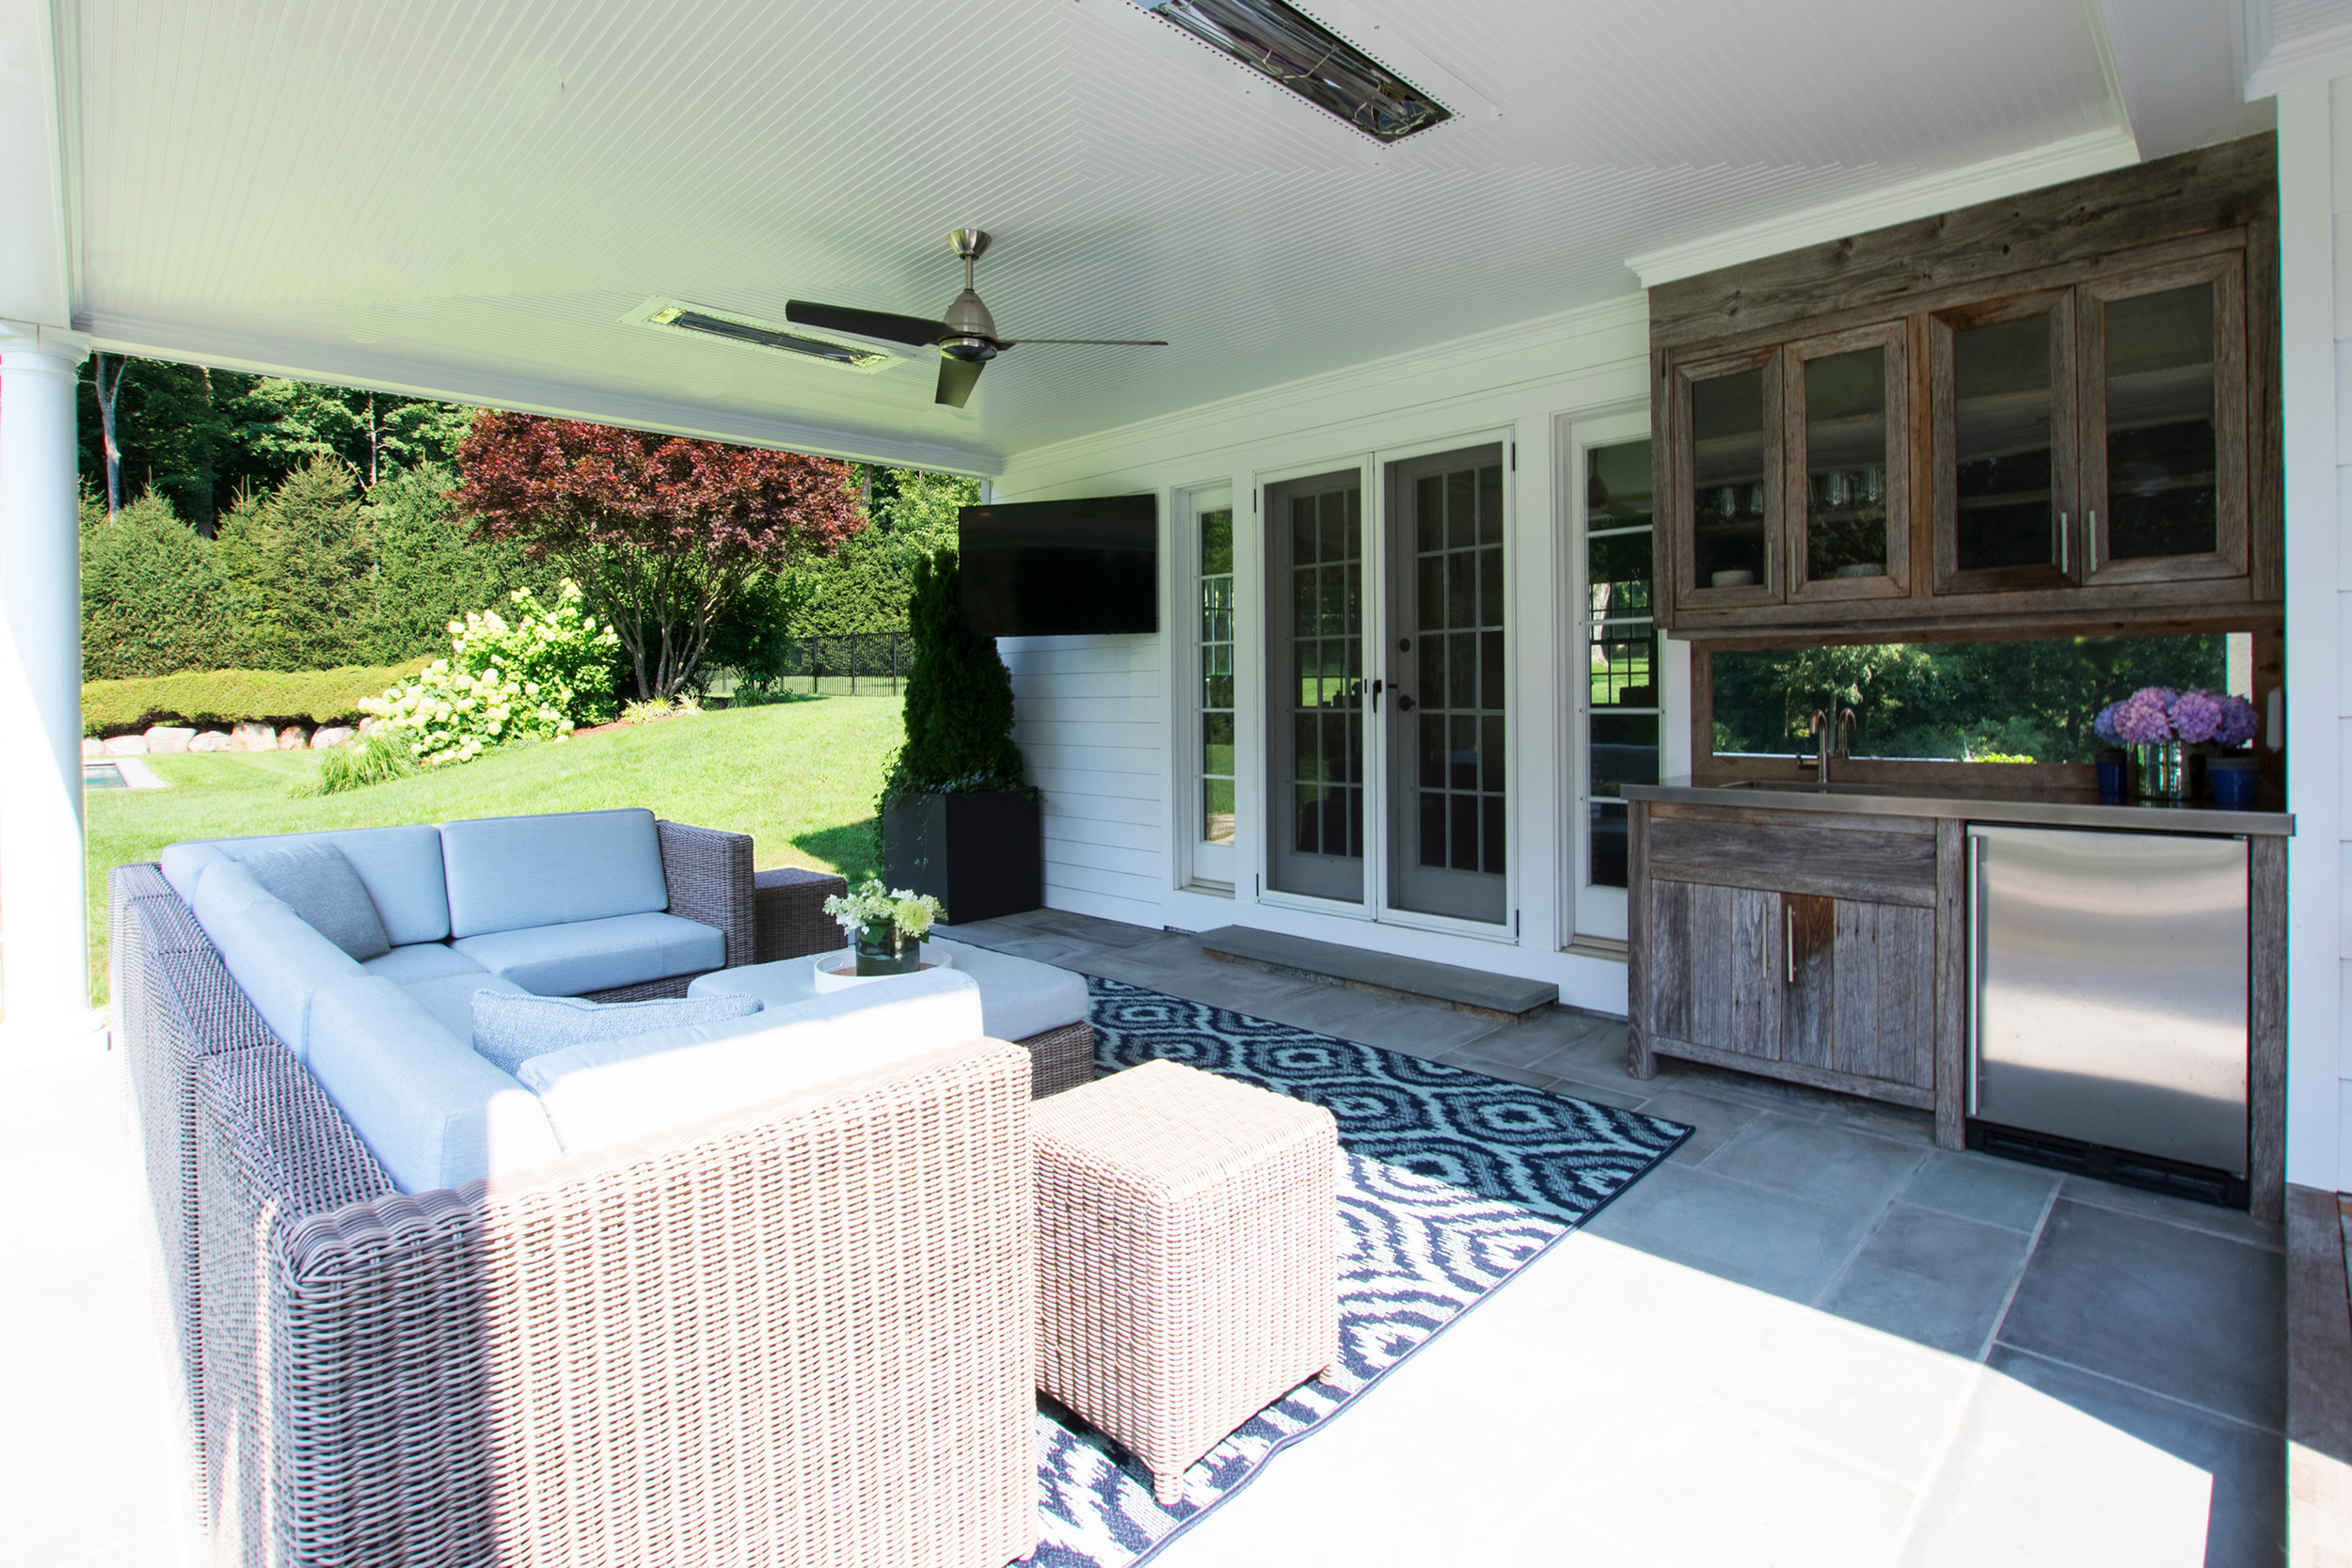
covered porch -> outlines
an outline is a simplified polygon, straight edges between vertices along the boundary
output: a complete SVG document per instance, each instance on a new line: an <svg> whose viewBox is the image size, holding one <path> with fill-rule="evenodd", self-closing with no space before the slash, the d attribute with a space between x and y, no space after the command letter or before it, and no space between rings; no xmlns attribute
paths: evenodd
<svg viewBox="0 0 2352 1568"><path fill-rule="evenodd" d="M2289 1362L2289 1251L2301 1306L2345 1317L2335 1194L2352 1187L2352 1092L2343 1036L2340 339L2352 179L2352 29L2283 5L1918 8L1864 14L1826 2L1568 13L1510 0L1456 14L1335 2L1312 15L1448 106L1446 122L1392 141L1364 135L1133 0L674 13L428 5L364 20L310 10L0 0L0 1029L11 1173L81 1200L38 1205L35 1270L6 1297L28 1409L15 1441L38 1562L200 1560L161 1352L145 1320L152 1260L84 939L75 376L96 349L980 476L1005 502L1149 494L1159 520L1156 631L1005 640L1031 779L1044 791L1044 910L958 934L1043 962L1695 1129L1674 1157L1155 1561L1482 1560L2166 1562L2327 1561L2327 1523L2289 1530L2289 1452L2312 1521L2347 1496L2341 1361ZM2277 142L2274 310L2283 534L2276 764L2296 831L2285 842L2280 1136L2266 1148L2289 1226L1954 1148L1929 1111L1664 1057L1655 1078L1628 1075L1631 925L1622 784L1704 768L1692 640L1600 628L1593 566L1612 531L1591 481L1658 430L1651 289L2267 134ZM1415 558L1452 550L1495 577L1481 614L1446 624L1493 684L1450 705L1473 777L1445 784L1466 883L1424 875L1405 743L1331 765L1354 791L1353 883L1325 883L1279 795L1312 749L1277 692L1327 676L1365 707L1384 640L1407 627ZM946 234L989 230L976 283L1012 346L954 404L929 348L754 348L670 330L681 309L784 333L795 300L886 312L938 311L963 280ZM1557 996L1516 1023L1215 959L1196 934L1227 926L1513 977ZM1329 672L1283 612L1275 508L1350 493L1362 531L1327 561L1378 613ZM1474 537L1415 546L1403 485L1470 474ZM1650 652L1593 675L1594 647L1641 638Z"/></svg>

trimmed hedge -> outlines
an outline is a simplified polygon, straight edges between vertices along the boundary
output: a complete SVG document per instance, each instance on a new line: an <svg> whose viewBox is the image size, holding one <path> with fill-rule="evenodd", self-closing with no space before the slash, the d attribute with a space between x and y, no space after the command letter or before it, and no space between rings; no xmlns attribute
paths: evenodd
<svg viewBox="0 0 2352 1568"><path fill-rule="evenodd" d="M135 733L154 724L176 723L220 729L239 722L305 723L357 722L358 699L378 694L432 662L427 656L391 666L347 666L323 671L291 673L244 670L193 672L146 678L86 682L82 701L85 736L112 736Z"/></svg>

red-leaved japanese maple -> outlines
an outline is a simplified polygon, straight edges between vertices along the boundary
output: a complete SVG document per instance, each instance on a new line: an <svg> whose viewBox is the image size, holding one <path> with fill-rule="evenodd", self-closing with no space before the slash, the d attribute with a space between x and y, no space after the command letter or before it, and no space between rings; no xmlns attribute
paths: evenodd
<svg viewBox="0 0 2352 1568"><path fill-rule="evenodd" d="M613 626L632 662L641 697L669 699L693 676L717 626L763 573L777 573L803 554L828 554L863 525L851 465L829 459L513 413L484 411L455 451L463 483L452 495L485 537L520 542L533 557L552 560L580 582L593 608Z"/></svg>

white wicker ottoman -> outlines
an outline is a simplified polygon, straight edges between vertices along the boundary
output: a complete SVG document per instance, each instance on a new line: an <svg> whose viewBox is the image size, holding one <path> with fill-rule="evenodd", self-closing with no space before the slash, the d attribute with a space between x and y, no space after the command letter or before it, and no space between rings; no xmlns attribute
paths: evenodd
<svg viewBox="0 0 2352 1568"><path fill-rule="evenodd" d="M1172 1063L1156 1060L1032 1104L1039 1217L1041 1388L1130 1450L1154 1476L1154 1496L1165 1504L1182 1497L1184 1473L1242 1422L1303 1381L1332 1368L1338 1352L1336 1128L1329 1111Z"/></svg>

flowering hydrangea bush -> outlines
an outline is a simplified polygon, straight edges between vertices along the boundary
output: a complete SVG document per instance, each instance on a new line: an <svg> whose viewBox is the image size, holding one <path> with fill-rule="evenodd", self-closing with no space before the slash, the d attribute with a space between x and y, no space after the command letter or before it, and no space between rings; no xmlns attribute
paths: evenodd
<svg viewBox="0 0 2352 1568"><path fill-rule="evenodd" d="M2177 739L2193 744L2212 743L2225 749L2242 746L2254 736L2258 724L2252 704L2244 698L2197 688L2181 693L2165 688L2148 687L2103 709L2092 721L2095 733L2110 745L2160 744Z"/></svg>
<svg viewBox="0 0 2352 1568"><path fill-rule="evenodd" d="M583 613L580 588L566 578L553 607L543 607L530 590L518 590L510 597L516 615L511 622L493 609L450 623L453 654L379 696L361 700L359 709L409 734L412 752L425 768L469 761L490 748L523 738L565 739L580 721L609 717L612 706L611 673L616 635Z"/></svg>

